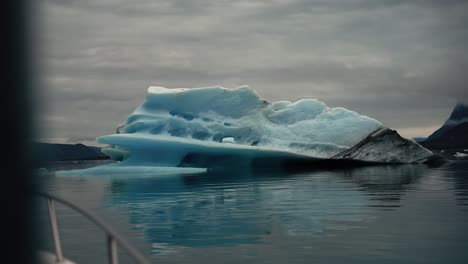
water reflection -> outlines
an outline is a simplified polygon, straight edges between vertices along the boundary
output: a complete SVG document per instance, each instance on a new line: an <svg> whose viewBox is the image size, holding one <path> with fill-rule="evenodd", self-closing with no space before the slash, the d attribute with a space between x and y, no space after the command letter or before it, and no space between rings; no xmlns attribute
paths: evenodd
<svg viewBox="0 0 468 264"><path fill-rule="evenodd" d="M420 164L413 164L411 165L374 166L357 168L356 169L344 171L344 176L349 177L352 181L360 186L360 190L367 194L372 202L369 206L387 210L392 210L401 206L401 197L406 191L417 187L417 184L421 177L427 173L429 169L426 165Z"/></svg>
<svg viewBox="0 0 468 264"><path fill-rule="evenodd" d="M453 182L453 186L455 191L455 196L458 204L462 206L468 206L468 161L460 161L454 162L448 164L439 170L443 173ZM466 207L465 210L468 210Z"/></svg>
<svg viewBox="0 0 468 264"><path fill-rule="evenodd" d="M121 207L128 210L131 223L145 233L148 241L160 245L172 245L196 247L247 244L258 243L270 235L277 234L292 236L321 236L328 230L353 228L362 226L363 222L372 220L374 207L386 209L400 206L401 195L417 181L425 168L406 164L405 166L391 166L369 167L339 171L321 171L297 174L271 173L244 173L205 174L137 179L121 179L112 181L107 189L106 206Z"/></svg>

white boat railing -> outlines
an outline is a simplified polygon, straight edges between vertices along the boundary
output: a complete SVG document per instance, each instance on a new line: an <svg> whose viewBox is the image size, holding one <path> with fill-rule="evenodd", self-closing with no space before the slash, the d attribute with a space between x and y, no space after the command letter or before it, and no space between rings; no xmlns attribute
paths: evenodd
<svg viewBox="0 0 468 264"><path fill-rule="evenodd" d="M55 202L58 202L78 212L82 215L87 218L105 232L107 240L107 246L108 260L110 264L118 264L118 245L126 251L137 263L146 264L150 263L142 253L141 253L124 239L101 219L87 210L71 202L53 195L41 192L35 192L36 195L46 198L48 203L48 208L53 237L55 248L56 262L60 263L64 261L61 244L55 208Z"/></svg>

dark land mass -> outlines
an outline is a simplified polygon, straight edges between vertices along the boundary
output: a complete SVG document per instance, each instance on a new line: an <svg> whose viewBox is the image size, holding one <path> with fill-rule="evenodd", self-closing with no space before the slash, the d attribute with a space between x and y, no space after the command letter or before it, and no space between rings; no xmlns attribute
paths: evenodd
<svg viewBox="0 0 468 264"><path fill-rule="evenodd" d="M34 142L33 145L33 149L36 155L36 159L40 162L66 161L87 160L98 160L109 159L109 157L101 152L101 147L87 146L83 144L60 144L46 143Z"/></svg>
<svg viewBox="0 0 468 264"><path fill-rule="evenodd" d="M462 104L457 104L448 119L443 126L438 129L434 132L425 140L418 141L418 143L437 154L449 160L453 160L468 159L468 105Z"/></svg>
<svg viewBox="0 0 468 264"><path fill-rule="evenodd" d="M461 104L457 104L451 114L449 118L442 127L437 130L433 133L425 140L419 143L428 149L435 150L459 150L468 149L468 105Z"/></svg>
<svg viewBox="0 0 468 264"><path fill-rule="evenodd" d="M432 150L453 149L468 149L468 121L463 123L452 127L445 127L444 131L437 136L432 138L430 137L426 140L420 143L422 145L427 148Z"/></svg>

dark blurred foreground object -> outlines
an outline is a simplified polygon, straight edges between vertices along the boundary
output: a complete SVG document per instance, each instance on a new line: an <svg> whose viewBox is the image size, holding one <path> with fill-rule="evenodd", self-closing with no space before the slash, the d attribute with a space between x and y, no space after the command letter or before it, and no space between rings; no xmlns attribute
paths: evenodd
<svg viewBox="0 0 468 264"><path fill-rule="evenodd" d="M2 25L6 26L6 32L2 37L2 50L4 54L2 58L3 67L2 88L4 101L2 106L7 125L2 127L2 154L3 173L2 192L3 196L2 213L3 219L2 224L3 230L7 230L7 234L2 236L4 241L2 251L2 263L34 263L34 247L33 243L34 235L32 223L32 198L28 190L32 185L30 147L30 139L33 135L30 112L30 95L32 79L31 33L30 28L31 24L28 20L30 16L28 1L18 0L5 2L2 9L4 12Z"/></svg>

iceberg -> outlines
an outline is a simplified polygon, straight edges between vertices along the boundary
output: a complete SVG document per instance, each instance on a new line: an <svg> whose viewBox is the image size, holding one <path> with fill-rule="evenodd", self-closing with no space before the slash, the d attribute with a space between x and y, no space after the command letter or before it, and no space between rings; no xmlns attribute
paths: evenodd
<svg viewBox="0 0 468 264"><path fill-rule="evenodd" d="M295 102L281 101L270 103L260 98L257 93L247 86L231 89L220 87L188 88L167 89L163 87L149 86L145 101L130 114L125 122L118 127L115 134L98 137L97 142L110 146L101 150L113 159L120 161L112 168L140 166L148 167L203 168L227 167L242 168L262 164L267 166L295 161L312 166L325 162L354 161L380 163L417 163L429 161L434 154L412 140L400 137L396 132L385 127L377 120L340 107L331 108L321 101L314 99L303 99Z"/></svg>

